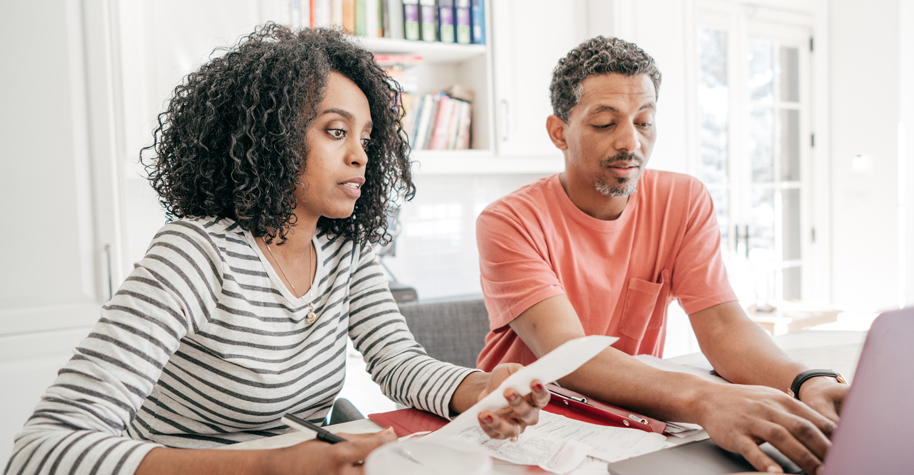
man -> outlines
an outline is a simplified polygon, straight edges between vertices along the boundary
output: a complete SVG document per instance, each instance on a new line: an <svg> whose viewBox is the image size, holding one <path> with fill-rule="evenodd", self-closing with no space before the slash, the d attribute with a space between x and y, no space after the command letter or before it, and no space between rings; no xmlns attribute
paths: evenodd
<svg viewBox="0 0 914 475"><path fill-rule="evenodd" d="M581 44L557 64L550 89L554 113L546 122L551 140L565 155L565 171L520 189L488 207L477 220L482 284L492 328L477 364L485 370L504 360L527 364L570 339L591 334L618 336L618 342L560 382L570 389L666 420L699 423L720 446L741 454L758 470L781 472L781 468L757 447L767 440L812 475L827 453L847 386L832 377L795 378L808 369L779 350L765 332L745 316L730 286L720 256L720 237L709 193L697 179L676 173L645 170L657 133L654 121L661 76L652 58L632 43L598 37ZM654 370L629 356L636 354L662 355L666 307L675 297L688 315L702 350L719 374L735 384L725 386L695 376ZM798 400L784 394L797 378Z"/></svg>

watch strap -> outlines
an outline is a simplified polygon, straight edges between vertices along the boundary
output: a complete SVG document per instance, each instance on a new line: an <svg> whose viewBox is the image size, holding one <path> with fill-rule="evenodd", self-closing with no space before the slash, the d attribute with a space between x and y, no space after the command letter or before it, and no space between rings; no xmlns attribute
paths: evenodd
<svg viewBox="0 0 914 475"><path fill-rule="evenodd" d="M787 392L788 395L799 400L799 391L804 382L812 378L821 376L832 377L842 384L847 384L847 382L841 374L833 370L827 369L815 369L802 372L796 376Z"/></svg>

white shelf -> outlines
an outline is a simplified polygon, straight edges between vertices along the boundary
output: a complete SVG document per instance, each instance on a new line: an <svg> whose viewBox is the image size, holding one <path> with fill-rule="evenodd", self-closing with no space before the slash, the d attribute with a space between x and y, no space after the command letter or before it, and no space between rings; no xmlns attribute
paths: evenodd
<svg viewBox="0 0 914 475"><path fill-rule="evenodd" d="M518 174L549 174L561 172L564 168L564 162L561 155L544 155L532 157L512 157L496 156L492 150L464 150L442 151L419 150L412 153L410 158L413 163L412 171L415 176L434 175Z"/></svg>
<svg viewBox="0 0 914 475"><path fill-rule="evenodd" d="M397 53L421 55L426 62L460 62L486 54L486 46L475 44L459 44L384 38L354 37L357 42L364 48L375 53Z"/></svg>

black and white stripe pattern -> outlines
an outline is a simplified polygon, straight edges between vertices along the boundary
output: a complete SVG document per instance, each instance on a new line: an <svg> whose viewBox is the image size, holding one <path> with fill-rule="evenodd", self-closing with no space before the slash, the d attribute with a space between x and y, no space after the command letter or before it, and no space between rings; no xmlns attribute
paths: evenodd
<svg viewBox="0 0 914 475"><path fill-rule="evenodd" d="M318 263L313 293L317 322L306 324L308 297L295 298L284 286L251 237L231 220L179 220L167 224L155 237L146 254L110 302L103 307L100 320L44 396L17 439L6 474L71 473L133 473L147 452L158 445L189 448L210 447L283 433L288 430L278 419L290 411L316 423L323 420L344 383L347 335L364 356L369 372L385 393L398 402L447 417L449 399L469 370L431 359L411 335L389 291L373 250L343 239L332 239L320 231L314 239Z"/></svg>

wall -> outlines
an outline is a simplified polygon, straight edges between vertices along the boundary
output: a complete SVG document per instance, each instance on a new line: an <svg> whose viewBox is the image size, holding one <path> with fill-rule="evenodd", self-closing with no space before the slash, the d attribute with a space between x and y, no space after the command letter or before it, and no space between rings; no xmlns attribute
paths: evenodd
<svg viewBox="0 0 914 475"><path fill-rule="evenodd" d="M914 0L902 0L900 4L899 27L901 34L899 62L901 69L900 89L901 119L904 126L904 154L900 158L904 165L904 173L899 175L903 191L902 195L903 201L903 225L902 244L904 265L902 274L904 283L904 293L901 299L904 305L914 305L914 91L911 87L914 83Z"/></svg>
<svg viewBox="0 0 914 475"><path fill-rule="evenodd" d="M832 293L835 303L855 312L870 312L897 306L899 293L898 186L898 138L900 75L899 59L900 29L898 0L873 0L863 9L857 1L843 0L830 3L829 19L831 31L830 84L831 95L832 251L833 270Z"/></svg>

